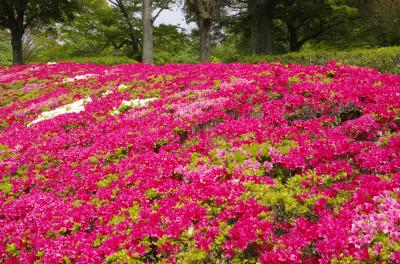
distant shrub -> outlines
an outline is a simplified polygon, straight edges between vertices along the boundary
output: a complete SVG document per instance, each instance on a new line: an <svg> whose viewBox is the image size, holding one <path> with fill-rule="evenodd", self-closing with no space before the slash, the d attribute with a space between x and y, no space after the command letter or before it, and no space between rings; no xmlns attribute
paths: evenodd
<svg viewBox="0 0 400 264"><path fill-rule="evenodd" d="M366 49L359 49L348 51L310 51L294 53L290 53L281 55L263 56L245 56L240 59L242 62L255 63L263 61L268 62L274 62L278 61L284 64L320 65L325 65L329 60L334 60L342 63L360 66L373 67L383 72L387 72L400 74L400 47L384 47L386 48Z"/></svg>
<svg viewBox="0 0 400 264"><path fill-rule="evenodd" d="M2 42L0 42L0 66L9 65L13 64L12 63L12 57L11 48L10 48L8 43Z"/></svg>
<svg viewBox="0 0 400 264"><path fill-rule="evenodd" d="M154 56L154 60L155 64L160 65L162 65L172 63L187 63L191 64L198 63L198 56L187 51L181 51L174 54L170 53L171 52L159 51L155 51Z"/></svg>
<svg viewBox="0 0 400 264"><path fill-rule="evenodd" d="M82 63L90 63L102 65L107 65L128 64L132 64L137 63L137 61L133 59L123 56L99 56L97 57L74 57L63 59L63 61L73 62Z"/></svg>

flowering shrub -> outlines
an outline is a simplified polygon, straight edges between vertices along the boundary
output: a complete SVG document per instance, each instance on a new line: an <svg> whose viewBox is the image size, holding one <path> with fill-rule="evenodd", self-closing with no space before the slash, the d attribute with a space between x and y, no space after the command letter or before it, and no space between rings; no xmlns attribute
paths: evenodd
<svg viewBox="0 0 400 264"><path fill-rule="evenodd" d="M307 66L271 64L211 64L154 66L142 65L99 66L90 64L54 63L48 64L0 68L0 263L222 263L400 263L400 76L380 73L373 69L353 67L331 63L325 66Z"/></svg>

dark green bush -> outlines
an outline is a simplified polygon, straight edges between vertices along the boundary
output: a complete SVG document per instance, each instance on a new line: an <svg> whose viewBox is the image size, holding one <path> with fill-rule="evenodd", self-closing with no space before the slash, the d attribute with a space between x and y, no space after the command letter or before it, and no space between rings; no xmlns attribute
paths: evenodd
<svg viewBox="0 0 400 264"><path fill-rule="evenodd" d="M268 62L280 62L284 64L323 65L332 60L343 63L353 65L369 67L373 67L383 72L388 72L400 74L400 47L385 47L387 48L365 49L359 49L348 51L309 51L279 55L265 56L245 56L240 59L242 62L255 63L263 61Z"/></svg>

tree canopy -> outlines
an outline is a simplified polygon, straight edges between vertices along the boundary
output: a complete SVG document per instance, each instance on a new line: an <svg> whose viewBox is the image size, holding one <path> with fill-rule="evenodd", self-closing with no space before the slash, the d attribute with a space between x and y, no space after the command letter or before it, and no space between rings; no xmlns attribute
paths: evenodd
<svg viewBox="0 0 400 264"><path fill-rule="evenodd" d="M333 50L400 45L399 20L400 0L188 0L182 1L160 0L0 0L0 28L5 36L2 41L0 53L12 51L14 63L54 60L83 56L126 56L135 60L159 63L172 62L187 62L225 60L232 60L242 55L269 55L317 49ZM187 22L193 22L198 26L190 30L183 30L178 26L158 25L154 23L161 13L173 6L185 14ZM5 48L5 41L10 41L11 48ZM8 56L1 55L4 61ZM197 52L198 59L193 58Z"/></svg>
<svg viewBox="0 0 400 264"><path fill-rule="evenodd" d="M0 26L11 31L11 40L13 52L13 62L16 64L23 64L22 47L22 38L27 29L33 29L47 25L53 21L57 21L61 22L72 18L75 10L78 8L78 4L77 0L0 0Z"/></svg>

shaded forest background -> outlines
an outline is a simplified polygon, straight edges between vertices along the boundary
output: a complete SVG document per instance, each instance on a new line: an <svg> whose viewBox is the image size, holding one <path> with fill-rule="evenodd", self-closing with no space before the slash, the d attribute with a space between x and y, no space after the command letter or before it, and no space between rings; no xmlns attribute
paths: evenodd
<svg viewBox="0 0 400 264"><path fill-rule="evenodd" d="M324 61L334 57L338 51L345 51L343 58L359 53L361 49L374 49L382 47L393 47L389 49L381 49L381 53L370 50L367 60L377 57L391 55L391 67L399 68L400 52L399 48L400 40L400 0L185 0L181 1L159 0L55 0L48 1L34 0L0 0L0 65L56 61L87 61L109 64L139 62L143 60L143 56L152 56L144 61L158 64L173 63L196 63L200 61L225 62L242 61L273 60L293 58L310 57ZM175 25L154 25L158 17L165 9L182 8L188 22L193 22L198 26L189 32ZM147 18L143 7L148 4ZM19 37L22 43L17 44ZM18 56L18 48L22 52Z"/></svg>

